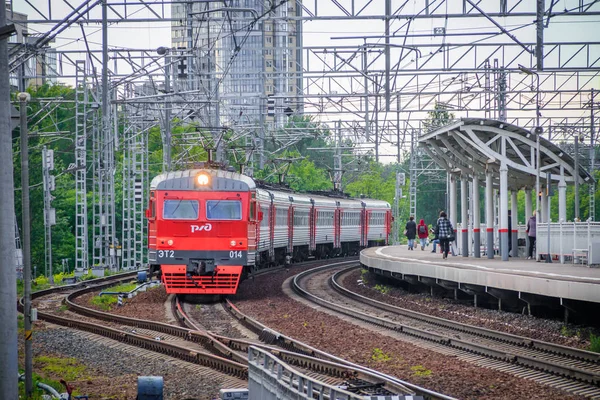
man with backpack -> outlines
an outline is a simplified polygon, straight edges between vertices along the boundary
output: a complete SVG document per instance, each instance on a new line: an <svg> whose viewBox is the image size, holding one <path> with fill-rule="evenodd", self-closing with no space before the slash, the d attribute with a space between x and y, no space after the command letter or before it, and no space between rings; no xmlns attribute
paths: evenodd
<svg viewBox="0 0 600 400"><path fill-rule="evenodd" d="M425 223L423 218L422 218L417 226L417 234L419 238L421 245L422 252L427 244L427 239L429 235L428 232L428 227Z"/></svg>

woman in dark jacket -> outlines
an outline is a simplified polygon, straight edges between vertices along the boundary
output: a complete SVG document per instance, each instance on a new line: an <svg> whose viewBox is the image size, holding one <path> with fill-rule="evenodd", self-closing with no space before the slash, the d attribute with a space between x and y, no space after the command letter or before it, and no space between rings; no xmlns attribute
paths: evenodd
<svg viewBox="0 0 600 400"><path fill-rule="evenodd" d="M447 215L444 211L442 211L439 218L437 222L436 232L436 236L438 237L443 254L443 259L446 259L450 250L450 238L454 238L454 229L450 221L448 220Z"/></svg>
<svg viewBox="0 0 600 400"><path fill-rule="evenodd" d="M527 223L526 230L526 232L529 237L529 242L528 255L527 259L532 259L533 255L533 250L535 246L536 240L536 210L533 210L533 214L529 219Z"/></svg>
<svg viewBox="0 0 600 400"><path fill-rule="evenodd" d="M406 224L405 229L405 234L408 239L408 249L410 250L414 250L414 243L416 235L417 230L416 229L416 224L414 221L414 217L410 216L409 220Z"/></svg>

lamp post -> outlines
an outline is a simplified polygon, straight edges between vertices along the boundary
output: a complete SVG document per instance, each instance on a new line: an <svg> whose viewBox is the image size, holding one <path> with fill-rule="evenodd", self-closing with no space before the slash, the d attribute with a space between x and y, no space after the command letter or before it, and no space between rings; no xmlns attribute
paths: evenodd
<svg viewBox="0 0 600 400"><path fill-rule="evenodd" d="M540 125L540 108L539 97L540 93L539 86L539 77L538 73L531 69L519 64L518 67L520 71L528 75L535 75L536 79L536 126L534 130L536 137L536 191L537 195L536 202L536 226L539 226L540 218L540 202L541 198L540 183L541 164L540 147L540 138L543 131L542 127ZM550 254L550 232L548 231L548 255L546 258L546 263L551 263ZM539 254L536 249L536 259L539 259ZM550 220L548 216L548 230L551 228L549 224Z"/></svg>
<svg viewBox="0 0 600 400"><path fill-rule="evenodd" d="M31 269L30 240L31 234L30 227L31 223L30 214L29 181L28 135L27 116L27 104L30 99L29 93L21 92L17 96L20 103L20 119L21 171L22 218L22 241L23 263L24 293L24 321L25 351L25 392L27 399L31 396L33 391L32 376L32 330L31 307Z"/></svg>

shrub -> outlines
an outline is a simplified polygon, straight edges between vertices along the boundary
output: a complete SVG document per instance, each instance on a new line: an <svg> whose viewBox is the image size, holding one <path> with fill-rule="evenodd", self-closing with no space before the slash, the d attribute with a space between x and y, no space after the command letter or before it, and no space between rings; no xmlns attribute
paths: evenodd
<svg viewBox="0 0 600 400"><path fill-rule="evenodd" d="M369 271L366 269L362 269L361 272L361 279L363 283L363 284L367 285L368 283Z"/></svg>
<svg viewBox="0 0 600 400"><path fill-rule="evenodd" d="M590 334L590 344L589 349L590 351L600 353L600 336L597 336L593 334Z"/></svg>
<svg viewBox="0 0 600 400"><path fill-rule="evenodd" d="M44 356L34 358L36 363L42 364L42 370L47 373L59 377L68 381L82 378L86 370L86 366L81 364L74 358L63 358Z"/></svg>
<svg viewBox="0 0 600 400"><path fill-rule="evenodd" d="M117 297L113 295L103 295L101 296L96 296L91 299L91 303L99 307L103 310L106 311L110 311L112 307L113 304L117 303Z"/></svg>
<svg viewBox="0 0 600 400"><path fill-rule="evenodd" d="M421 365L417 365L410 368L413 373L415 376L426 377L431 375L432 373L432 371L428 369L427 369Z"/></svg>
<svg viewBox="0 0 600 400"><path fill-rule="evenodd" d="M372 350L372 354L371 359L375 361L376 362L386 362L390 360L391 359L389 355L385 353L380 349L376 348Z"/></svg>
<svg viewBox="0 0 600 400"><path fill-rule="evenodd" d="M374 288L374 289L382 294L387 294L390 290L389 286L377 284Z"/></svg>

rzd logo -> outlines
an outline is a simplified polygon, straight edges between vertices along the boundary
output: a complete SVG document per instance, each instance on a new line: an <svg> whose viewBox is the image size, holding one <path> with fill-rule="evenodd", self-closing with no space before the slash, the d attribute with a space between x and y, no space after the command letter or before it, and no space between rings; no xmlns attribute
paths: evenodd
<svg viewBox="0 0 600 400"><path fill-rule="evenodd" d="M207 232L212 230L212 224L208 223L206 224L201 226L195 225L191 225L191 232L193 233L197 231L207 231Z"/></svg>

